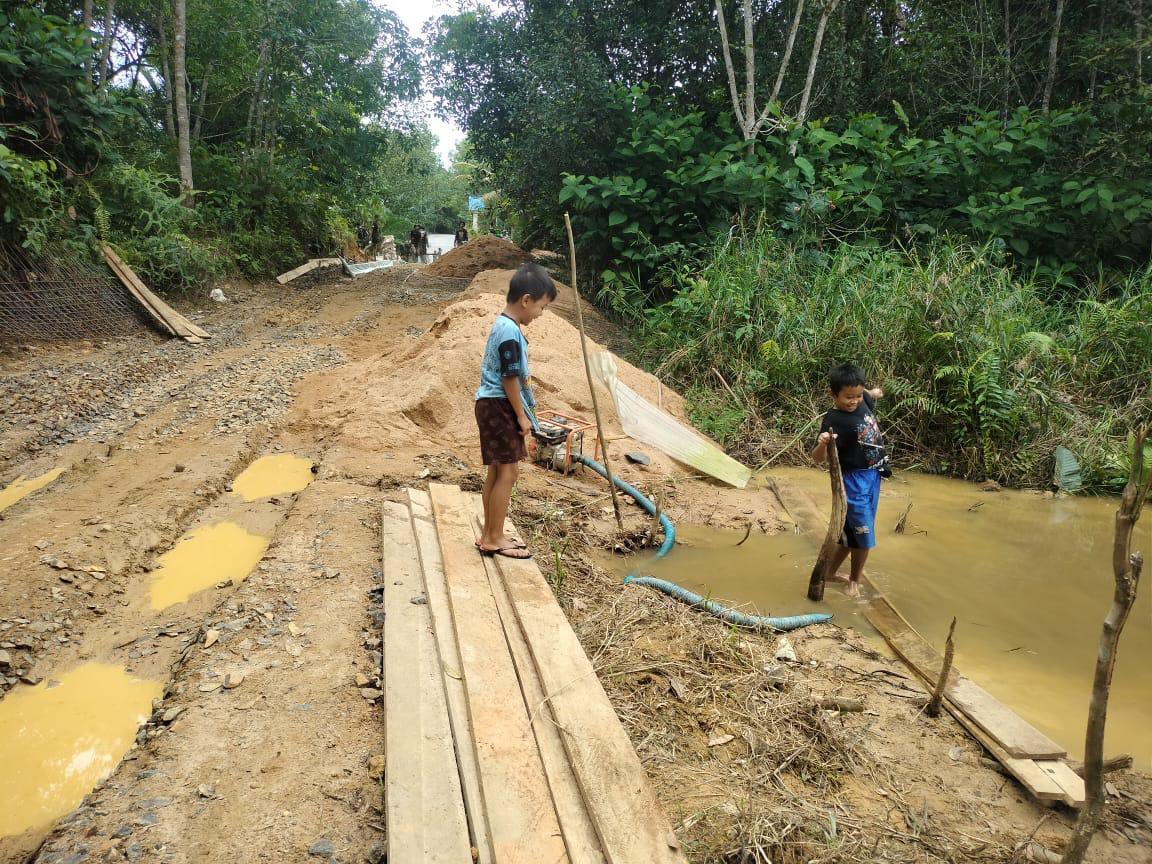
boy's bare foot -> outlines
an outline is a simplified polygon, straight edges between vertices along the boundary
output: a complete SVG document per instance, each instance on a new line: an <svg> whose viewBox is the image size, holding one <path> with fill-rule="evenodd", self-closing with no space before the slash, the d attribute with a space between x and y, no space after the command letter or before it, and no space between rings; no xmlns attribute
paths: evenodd
<svg viewBox="0 0 1152 864"><path fill-rule="evenodd" d="M477 545L478 550L484 557L492 557L497 556L520 560L529 559L533 556L526 548L513 546L509 546L487 547L482 545Z"/></svg>
<svg viewBox="0 0 1152 864"><path fill-rule="evenodd" d="M847 580L848 584L846 591L847 596L856 598L861 596L861 590L859 582Z"/></svg>
<svg viewBox="0 0 1152 864"><path fill-rule="evenodd" d="M826 581L829 581L843 583L847 583L850 581L848 576L838 573L826 576Z"/></svg>

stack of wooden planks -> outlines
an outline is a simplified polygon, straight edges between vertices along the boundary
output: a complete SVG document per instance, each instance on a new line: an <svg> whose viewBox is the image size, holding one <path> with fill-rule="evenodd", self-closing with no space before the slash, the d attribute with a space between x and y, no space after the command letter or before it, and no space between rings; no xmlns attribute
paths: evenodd
<svg viewBox="0 0 1152 864"><path fill-rule="evenodd" d="M102 244L101 249L105 260L121 282L145 312L162 331L191 343L197 343L212 337L209 333L200 328L168 305L144 285L137 275L117 254L108 244Z"/></svg>
<svg viewBox="0 0 1152 864"><path fill-rule="evenodd" d="M1066 750L1048 738L976 684L953 669L945 685L945 705L962 726L978 741L1033 795L1040 801L1061 801L1069 806L1080 807L1085 801L1084 782L1065 762ZM935 686L943 660L940 654L896 611L882 594L872 588L872 596L865 610L865 617L881 634L899 657L930 688Z"/></svg>
<svg viewBox="0 0 1152 864"><path fill-rule="evenodd" d="M385 801L390 862L479 862L483 864L571 862L575 864L682 864L686 861L628 737L544 577L533 561L480 557L473 545L479 534L479 499L455 487L432 484L429 493L408 489L407 505L387 504L382 522L385 622L383 631L386 759Z"/></svg>

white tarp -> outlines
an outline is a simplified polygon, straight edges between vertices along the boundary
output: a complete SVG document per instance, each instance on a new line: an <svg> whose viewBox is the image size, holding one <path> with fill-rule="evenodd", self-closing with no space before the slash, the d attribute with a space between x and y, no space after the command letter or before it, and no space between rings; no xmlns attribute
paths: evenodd
<svg viewBox="0 0 1152 864"><path fill-rule="evenodd" d="M730 457L713 444L642 397L618 379L618 369L614 357L609 352L601 352L590 358L594 374L612 395L618 417L625 433L635 439L658 449L673 458L737 488L744 488L751 477L751 470Z"/></svg>
<svg viewBox="0 0 1152 864"><path fill-rule="evenodd" d="M354 279L371 272L382 269L393 267L397 263L393 260L384 260L361 263L352 263L341 258L342 265L346 273Z"/></svg>

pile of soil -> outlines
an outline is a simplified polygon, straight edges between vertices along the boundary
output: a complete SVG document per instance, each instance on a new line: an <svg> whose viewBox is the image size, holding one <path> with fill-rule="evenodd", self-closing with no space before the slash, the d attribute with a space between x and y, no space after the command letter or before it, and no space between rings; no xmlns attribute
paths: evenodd
<svg viewBox="0 0 1152 864"><path fill-rule="evenodd" d="M426 274L442 277L471 278L485 270L514 268L529 260L530 256L523 250L508 241L489 235L479 235L461 247L454 249L426 268Z"/></svg>

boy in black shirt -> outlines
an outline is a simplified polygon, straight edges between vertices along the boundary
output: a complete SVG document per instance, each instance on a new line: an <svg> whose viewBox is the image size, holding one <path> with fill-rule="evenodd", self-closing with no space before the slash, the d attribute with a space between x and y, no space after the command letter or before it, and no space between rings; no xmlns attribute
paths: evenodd
<svg viewBox="0 0 1152 864"><path fill-rule="evenodd" d="M826 459L828 442L834 439L843 475L847 506L845 525L836 554L830 563L827 578L836 581L846 581L835 573L850 553L851 561L847 592L851 596L859 596L859 584L870 549L875 546L875 524L881 477L890 475L883 437L874 415L874 400L884 395L881 388L866 389L864 371L854 364L842 364L829 372L829 387L834 407L823 416L818 442L810 456L819 463Z"/></svg>

